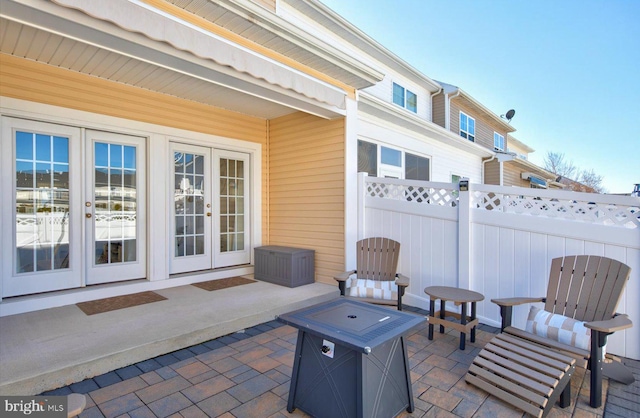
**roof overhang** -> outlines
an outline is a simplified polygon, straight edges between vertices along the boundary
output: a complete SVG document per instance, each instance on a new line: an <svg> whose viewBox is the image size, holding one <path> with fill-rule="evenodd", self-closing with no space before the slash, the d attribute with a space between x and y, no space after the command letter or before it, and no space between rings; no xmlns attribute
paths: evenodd
<svg viewBox="0 0 640 418"><path fill-rule="evenodd" d="M182 9L196 16L237 34L258 45L266 46L273 51L300 62L304 62L306 66L321 71L331 77L355 89L366 88L382 80L384 74L347 53L341 48L313 35L254 1L222 0L206 0L185 2L184 0L141 0L146 3L155 4L171 3L174 7ZM299 0L295 3L307 3Z"/></svg>
<svg viewBox="0 0 640 418"><path fill-rule="evenodd" d="M359 92L358 110L365 114L398 126L404 130L408 130L414 133L456 148L480 157L485 158L495 156L494 152L473 142L467 140L435 124L425 120L398 106L384 101L368 93Z"/></svg>
<svg viewBox="0 0 640 418"><path fill-rule="evenodd" d="M450 100L464 100L469 108L470 107L475 114L480 115L484 115L499 125L508 133L516 131L512 126L481 103L462 89L456 86L441 82L440 83L443 88L443 92L448 95Z"/></svg>
<svg viewBox="0 0 640 418"><path fill-rule="evenodd" d="M357 49L366 53L371 57L402 75L413 80L419 80L422 86L432 93L435 93L441 90L441 86L434 80L430 78L359 29L354 25L325 5L319 0L280 0L343 39L348 43L354 45Z"/></svg>
<svg viewBox="0 0 640 418"><path fill-rule="evenodd" d="M345 90L275 60L136 0L111 0L107 2L90 2L79 0L0 0L0 15L6 36L2 44L2 52L27 58L111 80L259 117L273 118L297 111L301 111L325 118L345 116ZM131 73L114 71L107 75L106 67L129 65L130 60L144 76L133 80ZM47 39L64 45L67 56L75 56L75 61L56 56ZM191 90L179 89L185 80L190 82ZM20 55L20 48L29 53Z"/></svg>
<svg viewBox="0 0 640 418"><path fill-rule="evenodd" d="M526 144L522 142L513 136L509 134L507 139L507 143L509 144L513 144L520 148L525 152L530 153L534 152L535 150Z"/></svg>

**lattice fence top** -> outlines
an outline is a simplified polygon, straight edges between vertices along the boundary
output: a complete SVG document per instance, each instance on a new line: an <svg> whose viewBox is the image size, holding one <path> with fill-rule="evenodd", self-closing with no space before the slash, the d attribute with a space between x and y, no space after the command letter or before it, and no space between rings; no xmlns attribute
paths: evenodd
<svg viewBox="0 0 640 418"><path fill-rule="evenodd" d="M529 216L570 220L602 225L622 227L632 229L640 228L640 204L633 204L638 199L630 200L630 204L618 203L611 203L611 196L572 192L514 188L509 188L509 193L499 192L504 187L481 185L473 185L470 192L470 208L477 210L496 211ZM459 193L457 184L427 182L381 178L365 178L365 194L370 197L396 200L412 203L455 207L459 205ZM617 198L616 202L623 199Z"/></svg>
<svg viewBox="0 0 640 418"><path fill-rule="evenodd" d="M367 183L366 190L367 196L417 203L454 207L458 204L457 199L458 193L456 184L450 184L448 188L440 187L433 187L418 185L386 182L379 182L373 181Z"/></svg>
<svg viewBox="0 0 640 418"><path fill-rule="evenodd" d="M620 226L628 228L640 228L640 206L590 202L568 199L561 199L543 196L521 195L479 191L472 191L471 196L471 207L484 210L497 210L507 213L511 213L541 217L563 219L579 221L595 224L614 226Z"/></svg>

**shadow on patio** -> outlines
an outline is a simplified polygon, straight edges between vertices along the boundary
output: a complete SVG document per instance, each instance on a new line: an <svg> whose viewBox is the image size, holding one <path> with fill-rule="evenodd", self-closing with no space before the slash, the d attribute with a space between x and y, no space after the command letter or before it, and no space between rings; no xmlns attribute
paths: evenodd
<svg viewBox="0 0 640 418"><path fill-rule="evenodd" d="M156 291L167 297L165 301L87 317L75 305L38 312L1 318L2 394L36 394L63 395L74 392L87 394L87 406L80 417L270 417L307 416L298 409L289 415L286 405L295 349L297 330L273 320L276 315L337 297L337 288L317 283L292 289L259 282L254 284L212 292L197 292L193 286ZM470 363L482 346L497 330L491 327L479 326L475 344L467 341L466 351L458 350L458 333L435 334L433 342L427 339L427 321L407 337L416 411L400 416L517 417L523 414L486 393L464 382L464 376ZM605 393L604 408L594 409L588 406L589 392L588 373L580 369L572 379L572 403L568 409L554 408L549 416L631 416L639 414L640 385L624 386L604 381ZM47 316L49 327L29 331L36 315ZM630 361L638 379L640 372L639 362ZM65 359L66 363L47 364L54 357ZM407 307L408 311L426 316L426 311ZM56 384L65 372L68 386ZM10 350L9 338L21 345ZM17 326L25 327L20 335ZM56 329L54 323L64 324Z"/></svg>

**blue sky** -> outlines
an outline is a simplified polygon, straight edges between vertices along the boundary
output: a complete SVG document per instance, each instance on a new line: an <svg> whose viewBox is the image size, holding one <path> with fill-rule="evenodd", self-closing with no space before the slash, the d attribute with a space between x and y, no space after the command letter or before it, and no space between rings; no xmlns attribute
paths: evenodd
<svg viewBox="0 0 640 418"><path fill-rule="evenodd" d="M580 169L592 169L604 178L602 184L609 193L629 193L640 178L640 0L537 0L533 1L479 0L320 0L326 5L430 78L457 85L500 116L513 107L517 112L511 123L516 128L515 137L537 150L529 156L531 161L541 166L548 151L562 153Z"/></svg>

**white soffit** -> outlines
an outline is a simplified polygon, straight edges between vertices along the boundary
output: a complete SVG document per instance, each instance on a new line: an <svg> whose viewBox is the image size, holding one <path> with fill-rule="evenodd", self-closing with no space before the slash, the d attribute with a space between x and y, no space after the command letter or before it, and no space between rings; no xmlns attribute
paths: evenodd
<svg viewBox="0 0 640 418"><path fill-rule="evenodd" d="M4 18L98 48L226 88L232 94L243 94L263 99L270 102L326 118L334 118L345 114L344 106L345 94L342 90L240 47L205 31L191 26L137 3L125 0L110 0L106 2L75 0L54 0L59 6L51 2L42 0L1 0L0 15ZM231 109L242 113L242 109Z"/></svg>

